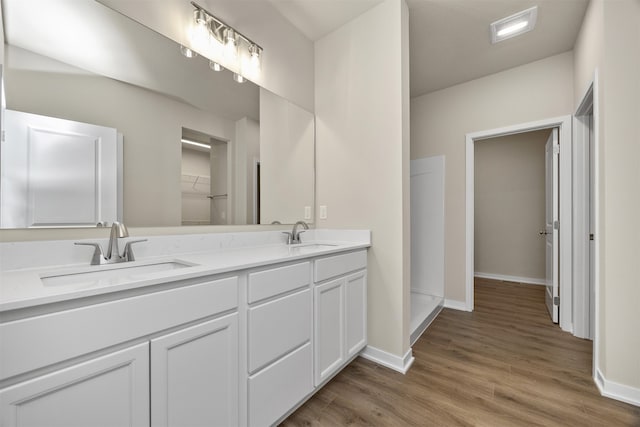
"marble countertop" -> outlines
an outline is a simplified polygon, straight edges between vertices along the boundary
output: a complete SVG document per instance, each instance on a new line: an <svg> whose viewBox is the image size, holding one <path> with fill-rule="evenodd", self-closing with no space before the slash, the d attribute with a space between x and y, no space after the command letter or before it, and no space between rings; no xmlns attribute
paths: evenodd
<svg viewBox="0 0 640 427"><path fill-rule="evenodd" d="M98 266L83 265L47 266L3 271L0 276L0 312L128 290L180 280L191 279L211 275L327 255L369 247L370 242L337 241L309 241L301 245L272 244L257 246L146 257L131 262ZM180 268L152 271L153 267L137 268L145 266L155 266L167 263L178 263Z"/></svg>

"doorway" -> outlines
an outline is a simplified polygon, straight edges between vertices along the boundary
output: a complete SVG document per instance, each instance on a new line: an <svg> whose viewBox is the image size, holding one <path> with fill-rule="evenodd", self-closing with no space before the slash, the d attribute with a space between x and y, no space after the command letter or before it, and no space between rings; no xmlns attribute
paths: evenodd
<svg viewBox="0 0 640 427"><path fill-rule="evenodd" d="M182 208L182 225L223 225L228 224L229 213L228 192L228 143L209 135L189 129L182 128L182 161L181 184Z"/></svg>
<svg viewBox="0 0 640 427"><path fill-rule="evenodd" d="M558 292L560 296L557 301L559 309L559 323L561 328L572 333L572 271L570 267L572 262L571 235L572 237L571 196L572 189L571 182L571 155L572 151L571 128L572 120L570 115L561 117L466 134L466 302L468 311L473 311L474 303L474 276L475 208L474 204L475 194L475 177L474 173L475 153L475 143L490 138L545 129L559 128L559 216L561 220L557 225L559 241L559 265L568 267L560 269L558 280Z"/></svg>
<svg viewBox="0 0 640 427"><path fill-rule="evenodd" d="M547 188L547 180L550 187L557 188L547 177L546 171L552 172L553 168L547 168L547 145L556 145L550 139L558 130L541 129L536 131L526 132L485 139L475 145L474 230L474 274L476 281L481 278L483 283L489 280L497 284L517 283L527 285L547 286L547 265L553 266L552 253L558 249L551 246L547 252L547 244L558 240L553 238L552 221L547 221L546 214L558 211L552 209L546 210L547 195L549 201L555 200L557 205L557 193ZM551 312L557 324L557 306L551 305ZM553 292L549 286L550 296L545 299L553 302Z"/></svg>
<svg viewBox="0 0 640 427"><path fill-rule="evenodd" d="M595 112L596 105L594 101L594 81L588 89L575 115L574 128L574 145L573 156L574 172L573 177L575 188L573 196L574 212L574 231L573 235L574 257L573 273L574 281L574 336L595 340L597 311L596 306L597 258L597 247L596 242L598 235L596 228L597 184L597 150Z"/></svg>

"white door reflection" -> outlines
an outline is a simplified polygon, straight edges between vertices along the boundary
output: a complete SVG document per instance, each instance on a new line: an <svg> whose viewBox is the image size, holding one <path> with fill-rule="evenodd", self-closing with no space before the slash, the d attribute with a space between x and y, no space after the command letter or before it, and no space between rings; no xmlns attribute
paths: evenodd
<svg viewBox="0 0 640 427"><path fill-rule="evenodd" d="M122 215L122 160L122 136L113 128L10 110L5 110L5 140L2 145L0 190L1 198L0 221L2 228L73 227L94 227L99 223L105 224L121 219Z"/></svg>

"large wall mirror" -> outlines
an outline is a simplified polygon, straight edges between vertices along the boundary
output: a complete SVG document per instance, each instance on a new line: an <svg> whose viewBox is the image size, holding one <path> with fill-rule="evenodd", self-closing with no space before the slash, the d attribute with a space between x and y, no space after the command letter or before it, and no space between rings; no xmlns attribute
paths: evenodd
<svg viewBox="0 0 640 427"><path fill-rule="evenodd" d="M94 226L93 221L107 223L119 218L129 226L146 227L215 224L287 224L302 219L312 221L314 197L314 114L248 81L239 85L228 71L213 72L206 57L185 58L178 44L95 1L59 0L2 0L5 40L3 75L7 114L2 123L6 134L2 155L2 228L69 226ZM82 125L92 126L113 138L113 142L83 129ZM35 121L12 126L13 117L25 115ZM18 164L5 153L5 147L17 147ZM62 121L63 130L41 121L50 119ZM104 163L108 157L114 170L103 175L110 166Z"/></svg>

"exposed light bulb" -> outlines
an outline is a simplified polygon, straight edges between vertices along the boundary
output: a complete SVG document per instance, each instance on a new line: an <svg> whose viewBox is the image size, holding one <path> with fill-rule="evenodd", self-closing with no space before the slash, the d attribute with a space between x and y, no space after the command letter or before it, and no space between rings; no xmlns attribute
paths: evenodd
<svg viewBox="0 0 640 427"><path fill-rule="evenodd" d="M183 55L188 58L193 58L197 56L197 53L192 50L189 48L183 45L180 45L180 50Z"/></svg>
<svg viewBox="0 0 640 427"><path fill-rule="evenodd" d="M222 71L223 67L217 62L213 61L209 61L209 65L210 69L217 72Z"/></svg>
<svg viewBox="0 0 640 427"><path fill-rule="evenodd" d="M231 28L227 28L225 36L225 40L224 51L223 55L226 60L234 62L237 60L237 48L235 31Z"/></svg>
<svg viewBox="0 0 640 427"><path fill-rule="evenodd" d="M201 24L206 25L208 20L207 15L204 10L200 9L196 9L195 11L194 9L194 19L196 23L197 24Z"/></svg>
<svg viewBox="0 0 640 427"><path fill-rule="evenodd" d="M250 67L255 71L259 71L261 67L260 49L257 45L253 44L254 45L251 45L249 49L250 57Z"/></svg>
<svg viewBox="0 0 640 427"><path fill-rule="evenodd" d="M238 83L242 83L246 80L244 78L241 74L236 73L233 73L233 80L237 82Z"/></svg>

